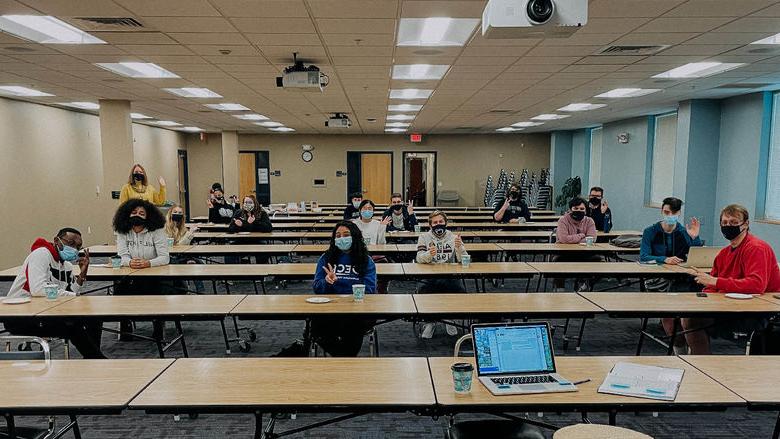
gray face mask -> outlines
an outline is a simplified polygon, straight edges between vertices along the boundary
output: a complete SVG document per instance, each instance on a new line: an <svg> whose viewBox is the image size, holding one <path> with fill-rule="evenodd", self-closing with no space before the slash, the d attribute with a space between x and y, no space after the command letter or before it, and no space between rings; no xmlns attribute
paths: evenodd
<svg viewBox="0 0 780 439"><path fill-rule="evenodd" d="M255 204L251 203L244 203L243 205L243 209L247 211L251 211L254 210L255 206Z"/></svg>

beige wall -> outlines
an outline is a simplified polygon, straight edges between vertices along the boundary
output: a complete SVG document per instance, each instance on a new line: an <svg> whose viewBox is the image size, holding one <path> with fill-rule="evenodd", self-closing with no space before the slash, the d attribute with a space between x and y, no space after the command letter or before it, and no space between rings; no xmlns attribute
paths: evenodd
<svg viewBox="0 0 780 439"><path fill-rule="evenodd" d="M103 178L99 120L97 116L0 98L0 132L4 134L0 147L3 159L0 163L0 202L4 207L0 228L4 240L0 258L0 269L19 265L27 255L33 239L40 236L51 239L59 228L65 226L76 227L83 232L85 245L114 241L110 222L118 201L110 199L110 190L119 190L129 174L129 162L127 166L128 172L115 176L115 187L107 188L101 186ZM182 143L179 133L133 124L136 139L143 139L146 146L136 147L136 154L145 161L154 160L156 164L144 163L156 175L161 173L175 183L176 169L175 150Z"/></svg>
<svg viewBox="0 0 780 439"><path fill-rule="evenodd" d="M461 194L461 205L481 204L485 179L490 174L496 176L501 168L526 168L537 170L549 166L550 142L548 134L514 135L425 135L423 144L410 144L407 136L309 135L255 135L241 134L239 138L239 151L266 150L270 152L271 171L281 170L281 177L271 176L271 188L272 202L315 200L325 203L345 203L347 178L335 176L337 170L346 171L347 151L393 151L393 189L400 192L402 187L402 152L407 151L434 151L438 152L437 163L438 190L456 190ZM187 136L190 159L190 186L206 194L215 174L212 169L206 176L194 171L217 166L221 149L218 136L210 135L208 144L201 143L196 136ZM313 161L307 164L301 160L301 144L310 144L315 147ZM311 181L315 178L326 178L326 188L314 188ZM208 166L200 160L209 160ZM382 203L390 200L375 200Z"/></svg>
<svg viewBox="0 0 780 439"><path fill-rule="evenodd" d="M178 132L133 123L133 141L134 161L143 165L147 172L150 183L159 189L158 179L161 175L165 179L167 186L167 199L179 203L178 170L178 149L185 149L184 137ZM129 176L130 170L129 165L122 178L125 182Z"/></svg>
<svg viewBox="0 0 780 439"><path fill-rule="evenodd" d="M211 185L215 182L223 183L222 161L221 134L206 134L206 140L201 142L199 134L187 136L186 142L187 148L190 198L190 212L192 216L201 216L209 214L206 202ZM228 194L234 194L238 188L227 188Z"/></svg>

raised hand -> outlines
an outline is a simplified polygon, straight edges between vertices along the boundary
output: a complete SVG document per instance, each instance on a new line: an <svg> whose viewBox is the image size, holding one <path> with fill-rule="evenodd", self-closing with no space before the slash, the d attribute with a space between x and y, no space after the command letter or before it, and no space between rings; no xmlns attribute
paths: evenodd
<svg viewBox="0 0 780 439"><path fill-rule="evenodd" d="M407 211L409 215L413 215L414 210L413 212L414 205L413 201L410 200L407 204Z"/></svg>
<svg viewBox="0 0 780 439"><path fill-rule="evenodd" d="M391 220L392 219L388 216L383 218L380 223L381 224L386 226L386 225L390 224Z"/></svg>
<svg viewBox="0 0 780 439"><path fill-rule="evenodd" d="M430 255L433 257L435 257L437 253L437 248L435 244L431 243L430 242L428 250Z"/></svg>
<svg viewBox="0 0 780 439"><path fill-rule="evenodd" d="M600 209L602 214L605 214L607 210L609 207L608 203L606 199L603 199L601 203Z"/></svg>
<svg viewBox="0 0 780 439"><path fill-rule="evenodd" d="M208 199L207 200L207 205L209 209L213 208L214 206L211 198L210 198Z"/></svg>
<svg viewBox="0 0 780 439"><path fill-rule="evenodd" d="M251 224L255 221L255 217L254 215L250 215L247 220L248 223Z"/></svg>
<svg viewBox="0 0 780 439"><path fill-rule="evenodd" d="M242 220L238 219L235 219L234 222L235 225L239 227L242 227L243 223Z"/></svg>
<svg viewBox="0 0 780 439"><path fill-rule="evenodd" d="M160 185L160 187L164 187L166 186L166 182L162 176L161 175L158 179L158 181Z"/></svg>
<svg viewBox="0 0 780 439"><path fill-rule="evenodd" d="M455 248L458 249L462 247L463 243L462 239L460 235L455 235L454 242Z"/></svg>
<svg viewBox="0 0 780 439"><path fill-rule="evenodd" d="M700 226L701 226L700 222L697 217L692 217L689 224L686 225L686 230L689 236L693 239L698 238L700 231Z"/></svg>
<svg viewBox="0 0 780 439"><path fill-rule="evenodd" d="M334 267L333 268L332 264L328 264L326 268L324 265L323 269L326 273L326 275L325 279L328 284L333 285L337 280Z"/></svg>

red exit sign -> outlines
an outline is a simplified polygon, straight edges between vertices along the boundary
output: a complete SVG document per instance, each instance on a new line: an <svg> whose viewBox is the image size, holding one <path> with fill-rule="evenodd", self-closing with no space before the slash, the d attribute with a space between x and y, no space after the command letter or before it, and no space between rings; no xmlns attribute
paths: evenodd
<svg viewBox="0 0 780 439"><path fill-rule="evenodd" d="M422 134L411 134L410 137L410 141L413 143L418 143L422 142Z"/></svg>

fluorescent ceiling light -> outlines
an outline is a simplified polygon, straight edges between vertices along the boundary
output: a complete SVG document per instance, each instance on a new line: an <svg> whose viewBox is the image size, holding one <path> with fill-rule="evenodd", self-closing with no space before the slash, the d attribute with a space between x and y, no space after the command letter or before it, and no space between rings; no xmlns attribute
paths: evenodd
<svg viewBox="0 0 780 439"><path fill-rule="evenodd" d="M714 75L738 68L746 64L743 63L731 63L709 62L699 62L697 63L690 63L657 75L652 78L674 79L699 78Z"/></svg>
<svg viewBox="0 0 780 439"><path fill-rule="evenodd" d="M205 106L214 109L222 111L246 111L250 110L250 109L240 104L234 103L222 103L218 104L205 104Z"/></svg>
<svg viewBox="0 0 780 439"><path fill-rule="evenodd" d="M504 127L496 129L497 132L514 132L521 131L524 129L522 128L516 128L509 126L511 127Z"/></svg>
<svg viewBox="0 0 780 439"><path fill-rule="evenodd" d="M180 128L179 129L179 130L189 132L199 132L203 131L201 128L193 126L188 126Z"/></svg>
<svg viewBox="0 0 780 439"><path fill-rule="evenodd" d="M235 117L242 120L255 121L268 120L269 118L263 115L259 114L239 114L233 116Z"/></svg>
<svg viewBox="0 0 780 439"><path fill-rule="evenodd" d="M419 111L422 109L423 105L403 104L398 104L394 105L388 105L388 111L393 112Z"/></svg>
<svg viewBox="0 0 780 439"><path fill-rule="evenodd" d="M473 18L454 19L447 17L430 17L426 18L404 18L400 19L397 46L463 46L471 35L480 20Z"/></svg>
<svg viewBox="0 0 780 439"><path fill-rule="evenodd" d="M385 128L385 132L397 133L401 133L406 131L406 129L402 128Z"/></svg>
<svg viewBox="0 0 780 439"><path fill-rule="evenodd" d="M543 123L539 122L517 122L519 123L512 124L511 127L518 127L522 128L538 126L543 125Z"/></svg>
<svg viewBox="0 0 780 439"><path fill-rule="evenodd" d="M118 63L96 63L97 66L122 76L133 78L179 78L179 76L153 63L129 62L120 62Z"/></svg>
<svg viewBox="0 0 780 439"><path fill-rule="evenodd" d="M105 44L106 42L87 33L63 21L51 16L33 15L2 15L0 18L0 30L20 38L43 44Z"/></svg>
<svg viewBox="0 0 780 439"><path fill-rule="evenodd" d="M412 64L413 65L394 65L392 71L392 79L407 80L439 80L444 76L450 65Z"/></svg>
<svg viewBox="0 0 780 439"><path fill-rule="evenodd" d="M429 98L433 91L432 89L390 89L390 99L425 99Z"/></svg>
<svg viewBox="0 0 780 439"><path fill-rule="evenodd" d="M152 119L152 117L139 113L130 113L131 119Z"/></svg>
<svg viewBox="0 0 780 439"><path fill-rule="evenodd" d="M181 126L181 124L173 121L163 120L159 120L161 121L157 121L153 122L154 124L162 126L166 126L170 127L177 126Z"/></svg>
<svg viewBox="0 0 780 439"><path fill-rule="evenodd" d="M573 103L558 109L557 111L571 112L588 111L606 107L606 104L577 103Z"/></svg>
<svg viewBox="0 0 780 439"><path fill-rule="evenodd" d="M410 126L410 123L400 122L390 122L385 124L386 127L394 127L399 128L403 127L404 128Z"/></svg>
<svg viewBox="0 0 780 439"><path fill-rule="evenodd" d="M562 119L565 118L570 117L569 115L547 114L543 114L530 118L533 120L542 120L546 121Z"/></svg>
<svg viewBox="0 0 780 439"><path fill-rule="evenodd" d="M643 96L661 91L661 89L653 89L631 88L617 88L601 94L594 96L597 98L626 98Z"/></svg>
<svg viewBox="0 0 780 439"><path fill-rule="evenodd" d="M164 90L168 92L182 97L195 98L221 98L222 96L206 88L185 87L183 88L164 88Z"/></svg>
<svg viewBox="0 0 780 439"><path fill-rule="evenodd" d="M270 131L281 132L293 132L296 130L295 129L288 127L282 126L280 127L275 127L269 128Z"/></svg>
<svg viewBox="0 0 780 439"><path fill-rule="evenodd" d="M393 115L389 115L385 118L389 121L404 121L411 120L415 119L416 115L402 114L395 114Z"/></svg>
<svg viewBox="0 0 780 439"><path fill-rule="evenodd" d="M262 122L258 122L254 123L254 124L259 126L271 128L272 127L281 127L285 125L283 124L278 122L272 121L266 121Z"/></svg>
<svg viewBox="0 0 780 439"><path fill-rule="evenodd" d="M60 105L75 108L87 110L97 110L100 108L99 104L91 102L70 102L68 103L60 103Z"/></svg>
<svg viewBox="0 0 780 439"><path fill-rule="evenodd" d="M780 43L780 33L779 33L763 39L755 41L749 44L760 45L779 45Z"/></svg>
<svg viewBox="0 0 780 439"><path fill-rule="evenodd" d="M20 86L0 86L0 93L8 94L16 96L37 97L53 96L55 95L29 88Z"/></svg>

